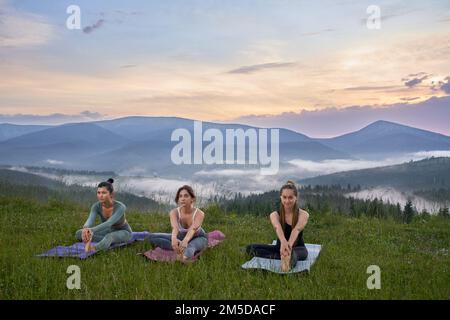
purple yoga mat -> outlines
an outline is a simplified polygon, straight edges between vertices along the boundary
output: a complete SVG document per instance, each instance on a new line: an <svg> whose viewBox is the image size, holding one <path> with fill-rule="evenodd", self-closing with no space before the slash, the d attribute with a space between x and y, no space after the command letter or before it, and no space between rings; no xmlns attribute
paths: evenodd
<svg viewBox="0 0 450 320"><path fill-rule="evenodd" d="M77 242L70 246L58 246L53 248L48 251L36 256L43 257L73 257L81 259L85 259L95 254L95 251L85 252L85 244L81 242ZM133 232L131 238L128 242L124 243L113 243L109 249L111 249L128 245L136 241L143 241L149 234L148 230L141 232ZM91 242L95 247L96 242Z"/></svg>
<svg viewBox="0 0 450 320"><path fill-rule="evenodd" d="M166 250L158 247L154 249L144 252L143 255L147 258L154 261L158 261L173 262L177 260L176 253L172 250ZM225 235L219 230L215 230L207 234L208 240L208 248L214 247L221 243L225 239ZM199 257L203 251L201 251L196 253L192 259L192 261L197 261Z"/></svg>

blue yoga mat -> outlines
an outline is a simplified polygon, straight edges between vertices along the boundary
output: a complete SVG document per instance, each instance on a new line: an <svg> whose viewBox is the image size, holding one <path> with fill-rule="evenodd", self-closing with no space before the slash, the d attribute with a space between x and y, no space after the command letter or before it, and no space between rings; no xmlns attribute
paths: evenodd
<svg viewBox="0 0 450 320"><path fill-rule="evenodd" d="M36 256L43 257L72 257L81 259L85 259L97 253L96 251L85 252L85 244L81 242L77 242L70 246L58 246L53 248L48 251ZM111 249L128 245L136 241L143 241L148 236L149 232L147 230L142 232L133 232L131 238L128 242L120 243L113 243L109 249ZM95 247L96 242L91 242Z"/></svg>
<svg viewBox="0 0 450 320"><path fill-rule="evenodd" d="M248 261L243 264L241 268L248 269L264 269L272 272L281 274L296 273L306 271L310 272L310 269L315 262L320 253L322 246L317 244L305 244L308 251L308 256L306 260L302 261L298 261L295 267L288 272L281 272L281 260L255 257Z"/></svg>

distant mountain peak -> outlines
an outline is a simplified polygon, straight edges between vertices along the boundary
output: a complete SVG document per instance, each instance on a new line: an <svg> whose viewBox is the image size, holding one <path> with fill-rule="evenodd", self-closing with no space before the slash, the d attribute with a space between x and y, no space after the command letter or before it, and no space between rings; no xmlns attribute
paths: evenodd
<svg viewBox="0 0 450 320"><path fill-rule="evenodd" d="M375 126L386 125L403 126L403 125L393 122L384 120L383 120L378 120L368 125L369 126Z"/></svg>
<svg viewBox="0 0 450 320"><path fill-rule="evenodd" d="M370 124L359 130L360 131L367 129L377 129L377 130L385 128L397 128L395 129L405 128L417 130L421 130L416 128L398 123L384 120L378 120Z"/></svg>
<svg viewBox="0 0 450 320"><path fill-rule="evenodd" d="M402 124L394 122L383 120L378 120L370 124L357 131L340 136L334 138L340 139L338 138L352 136L363 134L374 134L378 136L393 133L400 133L421 134L425 134L429 135L442 136L442 135L434 132Z"/></svg>
<svg viewBox="0 0 450 320"><path fill-rule="evenodd" d="M430 131L424 130L401 124L384 120L378 120L357 131L329 139L321 139L320 142L339 151L343 151L361 158L370 157L382 158L392 154L407 153L411 153L423 151L446 150L450 150L450 137Z"/></svg>

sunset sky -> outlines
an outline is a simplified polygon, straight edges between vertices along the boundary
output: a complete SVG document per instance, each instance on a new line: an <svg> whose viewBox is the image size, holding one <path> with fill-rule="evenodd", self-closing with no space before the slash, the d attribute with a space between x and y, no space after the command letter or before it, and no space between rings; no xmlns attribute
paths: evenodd
<svg viewBox="0 0 450 320"><path fill-rule="evenodd" d="M187 117L202 120L243 122L252 124L281 125L284 115L324 115L344 109L349 120L364 108L385 110L391 108L420 106L432 97L440 98L450 95L450 1L328 1L248 0L214 1L210 0L132 1L0 1L0 122L5 122L15 114L14 123L26 123L25 117L58 114L96 119L103 119L134 115ZM449 113L450 106L447 101L437 115L427 120L419 111L417 117L406 123L450 135L448 120L444 122L443 116ZM81 30L70 30L66 27L67 7L73 3L81 8ZM375 4L381 9L381 29L367 28L367 7ZM336 126L336 130L323 131L323 136L346 132ZM360 121L356 126L368 124Z"/></svg>

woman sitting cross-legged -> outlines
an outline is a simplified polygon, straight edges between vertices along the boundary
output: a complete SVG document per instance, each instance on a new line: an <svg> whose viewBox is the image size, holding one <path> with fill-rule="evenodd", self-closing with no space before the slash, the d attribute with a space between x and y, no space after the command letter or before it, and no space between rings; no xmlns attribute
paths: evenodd
<svg viewBox="0 0 450 320"><path fill-rule="evenodd" d="M289 181L280 188L280 197L281 203L279 211L275 211L270 214L270 220L278 238L275 245L261 244L252 244L247 246L246 251L251 255L264 258L277 259L281 259L281 271L287 272L296 265L297 261L307 259L308 253L303 240L303 230L307 223L309 216L308 212L298 208L298 191L293 181Z"/></svg>
<svg viewBox="0 0 450 320"><path fill-rule="evenodd" d="M204 212L194 206L196 198L193 190L190 186L184 185L177 190L175 201L178 205L178 207L170 211L170 221L172 229L172 233L150 233L147 240L153 245L168 250L174 250L177 254L177 259L183 262L191 261L194 256L197 252L201 251L207 247L208 243L206 232L201 228L204 218Z"/></svg>
<svg viewBox="0 0 450 320"><path fill-rule="evenodd" d="M97 196L98 202L92 205L89 216L82 229L78 230L75 235L78 240L85 242L85 251L107 250L113 243L127 242L132 236L132 230L125 217L126 206L122 203L114 199L113 179L108 179L108 181L102 182L97 186ZM101 219L102 223L96 226L94 224L97 216ZM91 245L91 241L97 242L96 246Z"/></svg>

